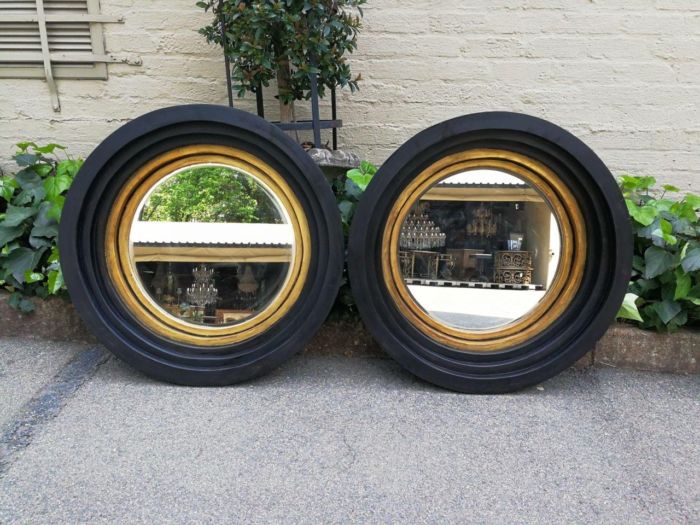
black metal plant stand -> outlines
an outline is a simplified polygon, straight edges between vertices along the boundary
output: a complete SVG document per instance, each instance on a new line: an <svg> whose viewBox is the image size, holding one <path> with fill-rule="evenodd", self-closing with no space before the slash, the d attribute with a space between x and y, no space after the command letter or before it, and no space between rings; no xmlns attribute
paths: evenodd
<svg viewBox="0 0 700 525"><path fill-rule="evenodd" d="M314 148L321 148L321 129L332 129L332 142L333 150L337 150L337 129L342 127L342 120L337 118L336 94L335 85L331 89L331 120L325 120L320 118L319 100L317 78L316 74L310 74L310 82L312 119L293 122L278 122L276 121L270 122L285 131L312 130L314 139ZM258 117L264 118L264 103L261 85L255 90ZM229 79L228 89L230 94L232 86Z"/></svg>

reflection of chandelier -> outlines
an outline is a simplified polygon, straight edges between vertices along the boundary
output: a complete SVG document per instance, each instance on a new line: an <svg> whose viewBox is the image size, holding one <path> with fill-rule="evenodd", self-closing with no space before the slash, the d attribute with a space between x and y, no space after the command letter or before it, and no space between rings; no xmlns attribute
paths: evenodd
<svg viewBox="0 0 700 525"><path fill-rule="evenodd" d="M193 269L192 273L194 277L194 281L191 286L186 290L188 301L196 306L202 307L216 302L218 291L213 284L213 279L214 269L203 266L198 266Z"/></svg>
<svg viewBox="0 0 700 525"><path fill-rule="evenodd" d="M497 233L498 225L493 216L491 209L483 205L485 204L480 204L480 206L473 211L473 220L467 224L466 231L468 235L486 237L491 237Z"/></svg>
<svg viewBox="0 0 700 525"><path fill-rule="evenodd" d="M433 221L425 214L418 216L411 212L404 222L401 229L399 242L400 248L414 250L431 249L445 246L445 235Z"/></svg>

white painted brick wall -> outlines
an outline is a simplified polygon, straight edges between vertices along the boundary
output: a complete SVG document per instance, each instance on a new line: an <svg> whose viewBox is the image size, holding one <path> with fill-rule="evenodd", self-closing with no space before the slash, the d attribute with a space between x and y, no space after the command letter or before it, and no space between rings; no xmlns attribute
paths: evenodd
<svg viewBox="0 0 700 525"><path fill-rule="evenodd" d="M346 126L340 131L341 146L379 163L417 131L449 117L483 110L510 110L532 114L556 122L588 142L615 173L627 172L653 176L700 193L700 0L442 0L369 0L359 50L351 59L354 71L362 74L361 92L352 95L344 92L339 98L340 113ZM125 16L126 24L104 26L108 52L142 56L144 66L109 65L109 81L59 81L62 113L52 112L46 84L39 80L0 80L0 165L9 169L13 143L23 139L64 142L76 153L86 155L108 133L135 116L163 106L194 102L226 103L222 63L219 50L208 46L196 32L209 18L189 0L102 0L103 12ZM307 108L299 108L300 117L308 114ZM253 108L248 99L241 106Z"/></svg>

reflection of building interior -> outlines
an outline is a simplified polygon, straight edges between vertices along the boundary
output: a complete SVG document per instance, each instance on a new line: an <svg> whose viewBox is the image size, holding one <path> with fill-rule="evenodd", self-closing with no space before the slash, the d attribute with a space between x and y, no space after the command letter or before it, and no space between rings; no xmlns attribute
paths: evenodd
<svg viewBox="0 0 700 525"><path fill-rule="evenodd" d="M175 223L139 221L134 223L131 234L132 254L144 288L160 306L174 316L190 321L207 324L231 324L248 318L261 310L274 298L286 279L292 256L293 231L288 224Z"/></svg>
<svg viewBox="0 0 700 525"><path fill-rule="evenodd" d="M556 221L542 196L520 179L504 173L484 170L474 170L449 177L431 188L413 208L401 231L400 258L403 273L409 284L422 284L509 288L546 289L552 281L558 260L560 240Z"/></svg>

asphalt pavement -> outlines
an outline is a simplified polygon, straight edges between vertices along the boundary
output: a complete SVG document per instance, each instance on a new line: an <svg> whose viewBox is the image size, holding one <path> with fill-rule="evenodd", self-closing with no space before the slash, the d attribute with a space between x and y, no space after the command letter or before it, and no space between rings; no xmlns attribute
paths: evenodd
<svg viewBox="0 0 700 525"><path fill-rule="evenodd" d="M700 523L700 378L596 368L583 371L570 370L539 386L513 395L475 396L447 392L414 378L389 359L300 356L266 377L237 386L222 388L185 388L152 381L96 347L0 339L0 523L594 523Z"/></svg>

